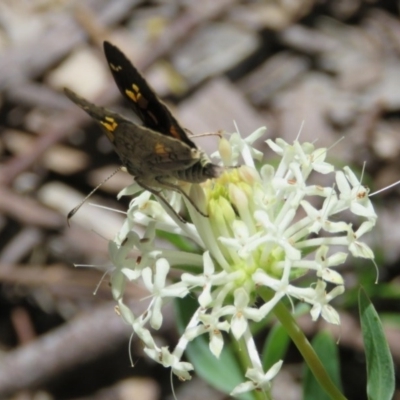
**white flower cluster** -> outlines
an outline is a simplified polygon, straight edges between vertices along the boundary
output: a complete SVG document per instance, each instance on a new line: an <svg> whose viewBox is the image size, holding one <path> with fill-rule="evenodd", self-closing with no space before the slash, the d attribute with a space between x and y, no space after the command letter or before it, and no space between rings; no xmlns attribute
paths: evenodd
<svg viewBox="0 0 400 400"><path fill-rule="evenodd" d="M281 361L274 365L268 372L264 371L250 329L249 323L264 319L283 297L295 298L311 305L311 315L314 321L320 316L334 324L340 324L339 315L329 302L344 291L343 278L335 268L344 263L349 251L353 256L373 259L373 252L361 239L362 235L371 230L376 223L376 215L369 199L367 190L348 167L335 171L334 166L326 162L326 149L315 149L311 143L300 144L297 140L291 146L282 140L267 141L268 145L281 159L276 169L265 163L257 172L254 160L261 161L263 155L252 147L253 142L264 134L265 129L261 128L244 140L237 134L221 141L219 156L225 166L237 165L240 154L244 163L240 168L226 168L226 172L218 179L201 185L192 185L188 194L200 209L205 210L209 217L204 217L184 198L192 222L184 223L144 191L132 201L124 225L114 241L109 243L109 250L114 269L112 273L112 293L119 306L121 315L143 342L147 355L173 371L182 380L190 379L191 363L180 361L188 343L199 335L208 334L210 351L218 358L224 345L223 332L230 332L236 340L243 339L251 362L246 375L249 380L234 388L233 395L257 388L268 392L271 380L280 369ZM163 322L162 307L165 301L175 298L183 298L189 294L197 298L198 306L174 350L158 347L148 327L159 329ZM144 315L135 316L122 300L126 283L142 280L152 299ZM156 229L174 233L191 240L203 250L201 255L181 251L161 248L155 241ZM334 174L333 186L325 187L306 183L313 171L320 174ZM171 267L189 266L198 273L183 273L177 282L171 283L167 277ZM259 287L266 287L273 291L273 297L258 308L254 303ZM296 286L293 280L307 273L315 278L313 284L306 287ZM350 212L363 220L355 231L350 223L339 220L341 216L348 219ZM138 223L147 227L142 238L131 229ZM170 201L173 207L180 207L180 195L172 194ZM142 189L132 185L121 194L131 194ZM132 249L140 253L140 258L128 258ZM327 283L333 288L327 293Z"/></svg>

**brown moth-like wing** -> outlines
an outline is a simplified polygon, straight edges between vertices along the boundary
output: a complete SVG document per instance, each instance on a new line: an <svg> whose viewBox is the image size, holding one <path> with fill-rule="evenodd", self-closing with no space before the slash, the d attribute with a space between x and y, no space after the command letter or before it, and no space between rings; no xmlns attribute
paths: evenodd
<svg viewBox="0 0 400 400"><path fill-rule="evenodd" d="M64 89L65 93L69 99L80 107L95 120L99 123L112 143L123 164L127 169L130 174L143 180L163 176L169 176L175 171L180 171L189 168L200 160L202 154L199 150L192 148L178 140L171 137L167 137L146 127L140 126L130 121L118 114L101 107L95 105L84 99L69 89Z"/></svg>
<svg viewBox="0 0 400 400"><path fill-rule="evenodd" d="M135 112L140 118L145 126L155 131L182 141L191 148L198 148L188 137L185 131L171 113L167 107L159 98L143 77L122 52L115 46L106 41L103 44L106 58L115 81L122 95L127 99Z"/></svg>

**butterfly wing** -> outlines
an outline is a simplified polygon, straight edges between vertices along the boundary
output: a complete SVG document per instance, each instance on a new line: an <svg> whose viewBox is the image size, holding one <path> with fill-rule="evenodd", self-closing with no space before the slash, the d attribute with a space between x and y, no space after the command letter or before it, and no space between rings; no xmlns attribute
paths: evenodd
<svg viewBox="0 0 400 400"><path fill-rule="evenodd" d="M183 142L190 147L196 149L197 147L188 137L185 131L179 124L167 107L159 98L139 72L119 49L105 40L104 45L104 50L107 61L115 81L121 93L129 102L135 112L141 119L146 127L170 137L172 137Z"/></svg>
<svg viewBox="0 0 400 400"><path fill-rule="evenodd" d="M190 147L178 140L171 137L167 137L146 127L137 125L118 114L104 108L95 105L68 89L64 89L65 93L69 99L80 107L95 120L101 125L108 138L113 145L123 164L131 175L141 179L150 179L156 177L173 175L175 171L181 171L189 168L200 160L202 154L199 150Z"/></svg>

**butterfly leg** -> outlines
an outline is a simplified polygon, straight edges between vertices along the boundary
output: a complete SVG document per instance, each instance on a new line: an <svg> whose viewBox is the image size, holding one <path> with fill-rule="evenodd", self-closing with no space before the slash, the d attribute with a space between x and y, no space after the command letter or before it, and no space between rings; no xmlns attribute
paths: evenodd
<svg viewBox="0 0 400 400"><path fill-rule="evenodd" d="M162 177L156 177L157 182L158 182L164 187L169 188L172 190L176 191L186 198L199 214L207 218L208 218L208 215L199 209L198 207L193 201L188 194L184 191L177 185L171 183L167 181L162 180Z"/></svg>
<svg viewBox="0 0 400 400"><path fill-rule="evenodd" d="M151 193L163 202L164 204L179 221L183 223L187 223L186 222L172 207L166 199L162 196L161 191L159 191L147 185L141 181L137 179L136 178L136 183L140 186L145 190L149 191Z"/></svg>

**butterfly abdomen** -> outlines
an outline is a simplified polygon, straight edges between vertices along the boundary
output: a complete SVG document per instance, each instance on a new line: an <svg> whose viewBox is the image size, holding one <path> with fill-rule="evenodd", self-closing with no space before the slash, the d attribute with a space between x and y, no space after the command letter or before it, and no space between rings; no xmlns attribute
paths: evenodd
<svg viewBox="0 0 400 400"><path fill-rule="evenodd" d="M214 164L210 161L205 153L202 153L200 160L189 168L182 170L176 171L175 175L177 179L188 182L193 183L202 183L208 179L217 178L222 174L223 168L219 166Z"/></svg>

